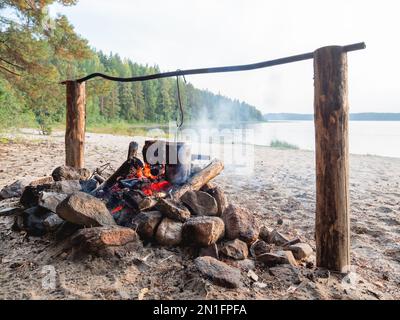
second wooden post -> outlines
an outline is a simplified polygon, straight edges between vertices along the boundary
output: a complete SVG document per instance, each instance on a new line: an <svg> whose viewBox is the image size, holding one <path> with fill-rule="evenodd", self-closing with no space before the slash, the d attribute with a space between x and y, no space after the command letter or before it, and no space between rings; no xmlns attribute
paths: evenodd
<svg viewBox="0 0 400 320"><path fill-rule="evenodd" d="M347 56L340 46L331 46L318 49L314 53L314 79L315 93L314 97L316 156L316 248L317 254L316 259L317 266L340 272L349 272L350 260L350 224L349 191L348 128L348 95Z"/></svg>
<svg viewBox="0 0 400 320"><path fill-rule="evenodd" d="M85 82L80 83L75 81L66 81L66 97L67 101L66 124L65 141L66 165L76 168L84 168L84 153L85 131L85 122L86 114L85 105L86 101L85 94Z"/></svg>

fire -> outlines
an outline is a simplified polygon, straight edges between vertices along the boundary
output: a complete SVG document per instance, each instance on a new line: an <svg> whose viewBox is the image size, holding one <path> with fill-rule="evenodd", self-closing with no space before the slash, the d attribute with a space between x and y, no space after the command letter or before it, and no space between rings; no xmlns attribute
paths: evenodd
<svg viewBox="0 0 400 320"><path fill-rule="evenodd" d="M150 196L154 193L152 192L159 192L167 190L170 186L171 184L167 181L162 181L160 182L156 182L144 187L142 190L145 195Z"/></svg>
<svg viewBox="0 0 400 320"><path fill-rule="evenodd" d="M111 214L114 214L122 210L124 208L122 207L124 206L120 205L118 206L111 211Z"/></svg>
<svg viewBox="0 0 400 320"><path fill-rule="evenodd" d="M146 163L144 167L143 172L144 176L151 179L156 179L156 177L151 174L151 169L150 165Z"/></svg>

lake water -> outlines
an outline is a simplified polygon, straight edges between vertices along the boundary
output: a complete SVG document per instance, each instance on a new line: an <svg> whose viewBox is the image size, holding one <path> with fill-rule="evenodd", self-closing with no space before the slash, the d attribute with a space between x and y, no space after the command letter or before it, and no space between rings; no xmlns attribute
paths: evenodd
<svg viewBox="0 0 400 320"><path fill-rule="evenodd" d="M349 143L350 153L357 154L365 154L395 157L400 157L400 121L349 121ZM256 145L270 145L272 140L280 140L296 145L301 149L314 150L315 146L314 125L314 121L270 121L272 122L259 123L248 125L248 127L254 130L255 142Z"/></svg>

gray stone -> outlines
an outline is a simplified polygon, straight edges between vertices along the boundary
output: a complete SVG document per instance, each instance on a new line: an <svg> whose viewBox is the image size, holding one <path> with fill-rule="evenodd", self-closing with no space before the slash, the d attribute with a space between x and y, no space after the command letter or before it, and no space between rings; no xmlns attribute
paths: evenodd
<svg viewBox="0 0 400 320"><path fill-rule="evenodd" d="M226 208L228 203L224 192L221 187L215 186L210 186L207 190L206 192L209 194L216 200L218 209L217 214L217 216L221 216L224 211Z"/></svg>
<svg viewBox="0 0 400 320"><path fill-rule="evenodd" d="M247 259L241 260L231 260L225 262L232 266L238 268L243 271L247 272L250 270L254 270L256 266L254 260Z"/></svg>
<svg viewBox="0 0 400 320"><path fill-rule="evenodd" d="M63 219L70 222L88 227L108 226L117 224L102 201L88 194L81 192L75 192L64 200L57 206L56 213Z"/></svg>
<svg viewBox="0 0 400 320"><path fill-rule="evenodd" d="M191 209L192 212L196 215L215 216L218 212L218 208L216 200L209 194L205 192L201 191L188 191L182 196L180 200Z"/></svg>
<svg viewBox="0 0 400 320"><path fill-rule="evenodd" d="M267 242L270 243L272 243L279 246L285 245L286 243L290 241L291 240L276 230L273 230L270 234Z"/></svg>
<svg viewBox="0 0 400 320"><path fill-rule="evenodd" d="M215 284L221 286L229 288L236 288L240 287L241 283L241 274L239 270L228 265L212 257L207 256L196 258L194 262L197 268L203 276L210 280Z"/></svg>
<svg viewBox="0 0 400 320"><path fill-rule="evenodd" d="M236 260L243 260L247 258L248 254L248 248L246 243L238 239L234 239L236 240L229 241L224 243L220 251L226 256L232 258Z"/></svg>
<svg viewBox="0 0 400 320"><path fill-rule="evenodd" d="M91 174L90 170L89 170L85 168L80 169L76 169L72 167L63 165L65 166L60 166L53 170L52 175L54 181L73 180L86 180L90 178Z"/></svg>
<svg viewBox="0 0 400 320"><path fill-rule="evenodd" d="M43 208L47 209L55 213L58 205L60 203L69 195L60 193L52 192L46 192L44 191L40 193L39 198L38 205Z"/></svg>
<svg viewBox="0 0 400 320"><path fill-rule="evenodd" d="M293 266L297 266L297 263L291 252L292 251L278 251L274 253L271 253L273 252L263 254L258 256L257 255L257 260L261 262L262 262L269 267L272 267L276 265L283 264L289 264Z"/></svg>
<svg viewBox="0 0 400 320"><path fill-rule="evenodd" d="M288 249L292 252L293 256L298 260L304 259L311 255L313 252L313 250L310 245L309 245L305 243L297 243L299 244L290 245Z"/></svg>
<svg viewBox="0 0 400 320"><path fill-rule="evenodd" d="M45 219L53 214L47 210L37 207L33 207L23 211L22 216L22 229L26 231L28 235L33 236L42 236L46 234L47 230L44 225Z"/></svg>
<svg viewBox="0 0 400 320"><path fill-rule="evenodd" d="M187 208L183 205L177 202L170 199L160 199L157 203L156 205L156 209L163 213L165 216L169 218L177 221L184 222L190 217L190 212L188 208Z"/></svg>
<svg viewBox="0 0 400 320"><path fill-rule="evenodd" d="M46 229L46 230L50 232L55 230L59 227L64 223L64 220L60 218L57 214L53 214L49 216L43 221L43 224Z"/></svg>
<svg viewBox="0 0 400 320"><path fill-rule="evenodd" d="M265 241L261 240L257 240L251 245L250 250L251 255L255 258L260 255L263 254L268 253L271 251L271 247Z"/></svg>
<svg viewBox="0 0 400 320"><path fill-rule="evenodd" d="M212 244L217 242L224 234L224 225L223 220L217 217L205 216L197 216L189 219L183 226L182 234L184 243L190 245L204 246L208 246Z"/></svg>
<svg viewBox="0 0 400 320"><path fill-rule="evenodd" d="M19 197L21 196L24 189L30 183L25 179L21 179L15 181L9 185L6 185L0 192L0 199L6 199L15 197Z"/></svg>
<svg viewBox="0 0 400 320"><path fill-rule="evenodd" d="M135 229L138 234L142 240L151 240L154 236L158 226L163 218L161 212L157 211L151 211L147 212L142 212L137 215L133 218L132 223L133 224L132 228Z"/></svg>
<svg viewBox="0 0 400 320"><path fill-rule="evenodd" d="M168 218L164 218L158 226L156 233L156 241L162 245L169 246L175 246L181 243L182 239L182 231L183 223Z"/></svg>
<svg viewBox="0 0 400 320"><path fill-rule="evenodd" d="M225 235L227 239L232 240L237 238L249 244L253 242L258 238L259 234L259 227L255 218L247 209L237 206L229 205L223 213L222 218L225 224Z"/></svg>
<svg viewBox="0 0 400 320"><path fill-rule="evenodd" d="M259 237L261 239L269 243L270 236L274 229L264 225L260 228Z"/></svg>

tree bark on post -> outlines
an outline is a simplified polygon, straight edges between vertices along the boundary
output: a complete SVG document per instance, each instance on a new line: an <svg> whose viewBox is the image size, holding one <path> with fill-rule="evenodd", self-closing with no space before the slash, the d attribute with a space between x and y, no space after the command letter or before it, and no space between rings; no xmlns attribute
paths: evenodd
<svg viewBox="0 0 400 320"><path fill-rule="evenodd" d="M347 56L340 46L330 46L318 49L314 53L314 104L316 171L316 249L317 253L316 260L317 266L340 272L348 272L350 265L350 224L349 191L348 128L348 91Z"/></svg>
<svg viewBox="0 0 400 320"><path fill-rule="evenodd" d="M76 168L84 168L84 153L85 131L85 125L86 111L85 106L86 102L85 91L85 82L80 83L75 81L66 81L66 98L67 102L66 123L65 141L66 165Z"/></svg>

